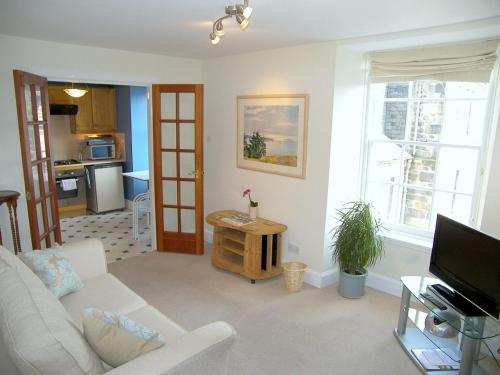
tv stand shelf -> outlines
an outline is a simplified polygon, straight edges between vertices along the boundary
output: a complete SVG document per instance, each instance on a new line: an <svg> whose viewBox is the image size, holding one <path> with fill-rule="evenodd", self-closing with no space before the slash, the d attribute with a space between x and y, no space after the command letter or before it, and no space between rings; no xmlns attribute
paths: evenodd
<svg viewBox="0 0 500 375"><path fill-rule="evenodd" d="M403 288L399 318L398 324L394 331L394 335L405 351L424 374L435 375L452 375L488 374L478 363L481 340L500 336L500 322L488 316L471 316L465 315L429 287L435 283L450 288L439 280L434 278L414 276L401 277ZM439 371L426 370L419 362L412 349L439 349L444 352L460 366L459 370ZM431 313L440 320L445 321L451 326L451 332L456 331L456 337L450 338L443 338L435 336L426 329L425 324L426 317ZM445 310L440 310L429 301L421 296L421 293L428 293L447 306ZM407 327L408 319L413 323L413 327Z"/></svg>

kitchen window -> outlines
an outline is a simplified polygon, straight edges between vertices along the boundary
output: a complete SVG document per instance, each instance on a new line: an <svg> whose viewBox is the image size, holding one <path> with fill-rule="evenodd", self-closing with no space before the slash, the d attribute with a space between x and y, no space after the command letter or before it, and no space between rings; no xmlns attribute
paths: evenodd
<svg viewBox="0 0 500 375"><path fill-rule="evenodd" d="M490 83L428 80L405 81L407 82L371 83L369 91L369 107L367 123L363 192L365 200L371 202L387 228L429 238L433 234L437 212L470 225L475 225L479 206L480 188L486 141L489 134L486 119Z"/></svg>

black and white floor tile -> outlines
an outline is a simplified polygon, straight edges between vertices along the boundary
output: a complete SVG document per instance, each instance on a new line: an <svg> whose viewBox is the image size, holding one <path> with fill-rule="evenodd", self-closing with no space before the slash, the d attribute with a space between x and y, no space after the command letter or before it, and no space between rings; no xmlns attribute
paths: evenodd
<svg viewBox="0 0 500 375"><path fill-rule="evenodd" d="M98 239L103 243L106 253L107 262L110 263L117 261L144 254L152 250L150 231L146 222L146 217L144 214L139 220L139 224L140 232L148 239L142 240L134 240L133 235L133 215L132 211L124 211L95 215L84 216L62 219L61 222L61 228L63 244L77 241L88 238L94 238Z"/></svg>

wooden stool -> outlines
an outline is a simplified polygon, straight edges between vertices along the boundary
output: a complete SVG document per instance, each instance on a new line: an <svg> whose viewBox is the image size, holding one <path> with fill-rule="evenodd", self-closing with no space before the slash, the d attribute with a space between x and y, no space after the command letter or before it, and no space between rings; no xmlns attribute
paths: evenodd
<svg viewBox="0 0 500 375"><path fill-rule="evenodd" d="M20 192L6 190L4 191L0 191L0 206L4 203L6 203L8 208L9 214L12 237L14 249L16 256L21 250L18 225L17 214L17 200L20 195ZM0 232L0 245L3 245L2 240L1 229Z"/></svg>

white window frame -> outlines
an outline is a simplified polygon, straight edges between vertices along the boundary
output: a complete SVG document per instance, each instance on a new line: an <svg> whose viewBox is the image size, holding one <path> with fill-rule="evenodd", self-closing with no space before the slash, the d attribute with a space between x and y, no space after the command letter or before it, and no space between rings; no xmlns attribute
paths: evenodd
<svg viewBox="0 0 500 375"><path fill-rule="evenodd" d="M482 142L481 146L451 144L436 142L427 142L400 140L382 140L370 139L370 127L374 112L374 102L370 95L372 91L369 81L367 80L365 117L363 131L361 184L360 195L362 199L366 198L368 182L378 182L376 181L368 181L368 172L370 147L374 143L382 143L408 145L415 144L423 146L440 148L445 147L454 147L478 150L477 170L472 194L464 194L472 198L468 225L479 229L481 222L481 217L485 202L488 174L488 167L491 163L496 126L500 126L493 115L499 110L495 106L495 99L498 95L500 86L499 79L499 63L497 62L490 81L486 105L485 121ZM383 222L383 226L400 238L407 238L411 243L415 240L422 240L427 242L433 238L434 233L433 228L425 230L403 224L387 222ZM410 98L387 98L389 102L404 102L408 103L422 101L434 102L439 101L445 102L456 100L485 100L481 98L443 98L439 99L433 98ZM414 186L419 189L435 192L447 192L459 194L461 192L449 191L441 189ZM383 181L383 183L395 186L402 186L413 187L413 185L404 183L394 184ZM407 110L407 124L411 112ZM438 172L437 163L434 179ZM414 81L409 81L409 89Z"/></svg>

